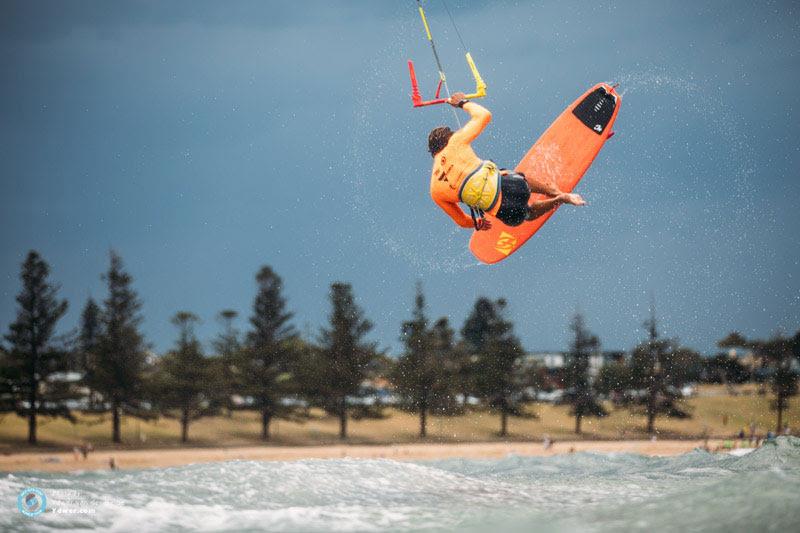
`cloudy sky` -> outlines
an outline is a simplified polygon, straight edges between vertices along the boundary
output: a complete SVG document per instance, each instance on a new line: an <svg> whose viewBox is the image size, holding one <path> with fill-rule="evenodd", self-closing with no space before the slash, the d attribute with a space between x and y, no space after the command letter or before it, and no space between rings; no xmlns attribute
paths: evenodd
<svg viewBox="0 0 800 533"><path fill-rule="evenodd" d="M707 353L732 328L756 336L800 328L800 181L800 12L791 2L538 2L447 1L487 84L494 122L476 144L477 153L511 167L569 102L597 81L618 81L624 97L616 131L577 189L591 204L583 209L563 208L520 252L491 268L477 263L467 250L469 232L456 228L428 197L429 158L424 139L432 126L455 123L449 108L411 109L405 60L414 58L424 93L435 87L434 65L412 1L201 2L5 1L0 24L0 329L14 319L19 265L30 248L44 255L71 306L60 330L74 329L86 297L104 298L100 274L107 268L109 248L120 251L143 302L144 332L156 350L166 350L177 336L168 319L178 310L192 310L204 320L198 332L207 341L218 332L217 311L231 307L243 314L238 326L246 330L258 267L268 263L281 275L298 330L313 335L326 320L330 282L351 282L359 302L375 324L373 338L397 353L400 322L408 317L416 280L423 282L432 318L445 315L459 328L477 296L505 297L523 345L530 350L567 348L569 316L580 308L606 349L628 349L643 337L641 326L652 294L664 333ZM429 17L453 89L472 87L462 52L440 0L429 1Z"/></svg>

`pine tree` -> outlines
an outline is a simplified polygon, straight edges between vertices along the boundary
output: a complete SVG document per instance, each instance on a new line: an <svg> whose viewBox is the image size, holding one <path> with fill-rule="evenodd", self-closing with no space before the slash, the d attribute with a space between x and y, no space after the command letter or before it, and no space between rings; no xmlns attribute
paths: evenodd
<svg viewBox="0 0 800 533"><path fill-rule="evenodd" d="M262 429L261 436L262 440L268 440L270 421L276 417L289 417L297 409L282 401L287 394L293 390L293 377L292 368L295 354L292 341L295 336L294 328L290 325L292 314L286 310L286 301L282 294L282 279L268 266L263 266L256 276L258 290L253 307L253 313L250 319L252 329L247 335L245 349L241 350L237 366L241 372L241 395L253 398L253 406L261 415Z"/></svg>
<svg viewBox="0 0 800 533"><path fill-rule="evenodd" d="M224 398L224 404L227 409L228 417L232 416L232 412L235 407L232 402L232 396L240 391L241 379L241 372L237 365L241 354L242 346L239 335L239 331L234 327L234 320L239 316L235 310L225 309L218 314L218 319L224 328L212 344L218 356L215 360L217 364L221 383L220 384Z"/></svg>
<svg viewBox="0 0 800 533"><path fill-rule="evenodd" d="M625 397L626 393L631 387L630 369L624 360L620 360L605 364L601 367L595 386L597 392L611 397L612 402L616 405L620 405L625 403Z"/></svg>
<svg viewBox="0 0 800 533"><path fill-rule="evenodd" d="M717 342L717 346L721 348L740 348L748 350L753 350L753 347L750 341L737 331L732 331L724 338ZM764 362L762 354L756 351L753 351L753 356L751 360L751 364L749 369L750 373L749 379L754 382L757 364L756 363L757 358L761 358L757 366L764 366L765 362Z"/></svg>
<svg viewBox="0 0 800 533"><path fill-rule="evenodd" d="M462 329L462 336L471 354L477 358L474 368L475 372L475 381L478 392L490 408L498 412L501 417L500 436L507 436L507 420L509 415L521 415L522 411L518 401L522 392L522 383L515 378L516 362L524 353L519 341L513 333L513 324L504 317L506 303L504 299L493 301L480 297L476 302Z"/></svg>
<svg viewBox="0 0 800 533"><path fill-rule="evenodd" d="M80 323L77 352L77 364L78 368L83 374L83 382L88 386L88 400L90 409L94 408L95 400L91 385L93 383L91 362L97 350L98 342L101 332L101 309L91 297L87 301L81 314Z"/></svg>
<svg viewBox="0 0 800 533"><path fill-rule="evenodd" d="M432 339L432 366L436 369L437 377L434 381L430 398L430 410L443 414L454 414L460 412L456 399L456 394L459 390L457 376L463 362L462 357L454 341L455 333L450 325L447 317L441 317L433 325L430 331Z"/></svg>
<svg viewBox="0 0 800 533"><path fill-rule="evenodd" d="M443 369L437 357L434 334L428 327L428 321L425 315L425 302L421 287L418 283L412 319L403 323L401 330L401 339L406 347L404 353L399 359L393 373L393 380L402 395L408 399L412 408L419 414L420 424L420 437L426 437L427 431L427 416L433 402L433 397L437 384L441 379Z"/></svg>
<svg viewBox="0 0 800 533"><path fill-rule="evenodd" d="M364 317L364 313L356 303L350 285L343 283L333 283L331 287L330 298L332 310L329 320L330 327L321 329L319 357L316 367L318 381L314 389L320 402L327 411L339 417L340 425L340 438L344 440L347 436L348 398L359 396L361 385L367 374L367 368L377 355L376 345L364 339L373 326L371 322Z"/></svg>
<svg viewBox="0 0 800 533"><path fill-rule="evenodd" d="M37 415L62 417L75 421L66 401L75 397L72 387L56 374L69 370L69 357L66 348L56 345L55 332L56 326L67 310L67 302L56 297L59 287L49 281L50 267L35 251L30 251L22 265L20 276L22 283L22 288L16 299L18 306L17 316L5 338L10 344L3 361L7 400L17 414L28 419L28 443L37 444Z"/></svg>
<svg viewBox="0 0 800 533"><path fill-rule="evenodd" d="M571 411L575 418L575 433L580 435L582 418L587 416L598 417L606 416L606 412L598 399L593 386L589 372L590 368L590 357L599 352L600 344L598 338L587 329L582 313L576 313L570 326L574 336L569 352L565 375L565 384L567 388L567 399L572 407Z"/></svg>
<svg viewBox="0 0 800 533"><path fill-rule="evenodd" d="M647 432L651 434L655 431L655 418L660 414L673 418L687 418L691 415L686 407L680 403L680 388L693 376L700 356L691 350L681 347L676 339L663 339L659 335L655 311L651 308L651 317L643 324L648 334L648 339L634 348L631 357L631 383L634 388L644 391L643 397L637 398L634 407L643 406L647 419Z"/></svg>
<svg viewBox="0 0 800 533"><path fill-rule="evenodd" d="M478 359L469 343L462 338L454 344L449 363L449 367L451 370L453 388L456 392L456 399L458 406L458 410L462 412L466 411L469 406L470 398L478 395L476 381L477 371L476 366Z"/></svg>
<svg viewBox="0 0 800 533"><path fill-rule="evenodd" d="M124 269L121 257L115 252L111 250L109 271L101 277L107 283L108 295L104 301L101 316L101 332L90 364L91 388L101 396L104 410L110 411L112 415L112 440L116 443L121 443L121 415L126 414L146 419L153 415L142 407L145 396L144 377L147 361L145 340L138 329L142 319L140 315L141 304L136 293L132 288L132 278Z"/></svg>
<svg viewBox="0 0 800 533"><path fill-rule="evenodd" d="M175 347L158 362L157 383L158 393L156 403L164 416L177 418L181 425L181 442L188 442L189 423L205 416L210 416L216 413L221 402L221 391L214 379L210 361L203 356L201 345L194 333L194 325L200 320L192 313L184 311L176 313L171 322L179 329L179 337Z"/></svg>
<svg viewBox="0 0 800 533"><path fill-rule="evenodd" d="M761 364L767 366L772 370L770 384L774 397L770 403L770 408L777 414L776 433L780 433L783 428L783 414L789 407L791 398L798 394L797 375L793 368L793 360L800 350L798 343L800 332L796 333L794 337L787 337L783 335L776 335L767 340L748 339L734 331L718 343L722 347L740 347L752 350L755 356L761 360Z"/></svg>
<svg viewBox="0 0 800 533"><path fill-rule="evenodd" d="M797 376L792 366L793 350L793 343L792 339L779 335L763 343L760 348L775 371L771 380L771 387L774 397L770 405L771 409L777 413L776 434L780 434L783 429L783 413L790 407L790 398L798 394Z"/></svg>
<svg viewBox="0 0 800 533"><path fill-rule="evenodd" d="M10 357L0 341L0 413L14 412L17 406L17 401L20 396L19 391L19 386L21 382L19 368L14 367Z"/></svg>
<svg viewBox="0 0 800 533"><path fill-rule="evenodd" d="M770 384L774 397L770 403L770 407L778 416L775 426L775 432L779 434L783 429L783 414L789 407L790 399L797 394L797 375L792 367L792 362L797 350L797 335L793 338L775 334L770 340L748 340L741 337L736 340L740 343L736 346L748 347L753 350L757 357L772 370ZM730 335L725 340L730 342Z"/></svg>

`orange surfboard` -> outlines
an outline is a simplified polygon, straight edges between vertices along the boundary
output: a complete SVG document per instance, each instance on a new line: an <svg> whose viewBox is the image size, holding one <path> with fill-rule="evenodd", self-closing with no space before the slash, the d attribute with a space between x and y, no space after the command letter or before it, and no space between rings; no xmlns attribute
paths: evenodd
<svg viewBox="0 0 800 533"><path fill-rule="evenodd" d="M620 107L621 98L609 84L600 83L588 90L567 108L545 132L525 155L514 171L529 175L547 175L553 177L562 191L571 192L589 167L604 144L613 134L613 125ZM488 264L496 263L510 256L541 228L557 209L557 207L537 219L511 228L488 214L493 227L489 230L473 232L470 243L470 250L481 261ZM530 202L545 199L544 195L532 193Z"/></svg>

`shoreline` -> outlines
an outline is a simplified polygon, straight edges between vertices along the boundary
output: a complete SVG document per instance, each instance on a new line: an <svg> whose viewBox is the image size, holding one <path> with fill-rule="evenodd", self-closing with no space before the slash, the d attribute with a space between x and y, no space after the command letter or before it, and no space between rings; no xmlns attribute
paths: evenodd
<svg viewBox="0 0 800 533"><path fill-rule="evenodd" d="M76 459L74 453L61 451L22 452L0 455L0 472L71 472L95 470L109 470L112 458L118 469L162 468L184 466L190 464L242 460L249 461L294 461L310 459L387 459L404 461L458 458L477 459L498 459L509 455L530 456L548 456L579 452L608 453L628 453L652 456L672 456L690 452L707 444L710 450L721 449L724 440L689 439L685 440L557 441L547 450L541 442L496 442L453 444L421 443L386 445L261 446L237 447L125 450L103 449L91 452L86 460L82 458Z"/></svg>

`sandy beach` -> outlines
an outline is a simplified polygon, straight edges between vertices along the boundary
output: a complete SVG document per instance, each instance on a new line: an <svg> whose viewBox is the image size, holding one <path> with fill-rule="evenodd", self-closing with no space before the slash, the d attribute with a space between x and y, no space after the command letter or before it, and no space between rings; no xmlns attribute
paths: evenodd
<svg viewBox="0 0 800 533"><path fill-rule="evenodd" d="M629 440L625 441L559 441L546 450L541 442L521 443L503 443L427 444L299 446L281 446L131 450L98 450L89 454L88 459L78 458L71 452L34 452L10 453L0 456L0 472L30 471L66 472L84 470L108 470L111 457L119 469L135 469L177 466L198 463L241 460L260 461L291 461L309 459L353 458L372 459L383 458L397 460L430 460L460 457L477 459L484 458L501 458L509 455L532 456L541 456L580 452L613 453L631 453L655 456L669 456L682 454L704 445L702 440ZM721 445L721 441L708 441L709 449L716 449Z"/></svg>

